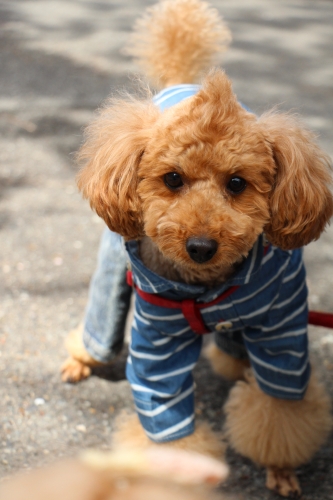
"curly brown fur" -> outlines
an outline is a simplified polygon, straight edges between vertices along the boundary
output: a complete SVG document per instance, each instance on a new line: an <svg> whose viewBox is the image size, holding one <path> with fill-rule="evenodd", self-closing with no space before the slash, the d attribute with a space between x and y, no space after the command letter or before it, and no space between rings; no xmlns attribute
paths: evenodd
<svg viewBox="0 0 333 500"><path fill-rule="evenodd" d="M310 379L309 385L303 400L297 401L290 401L274 398L262 392L255 379L253 373L249 371L246 378L246 382L239 381L231 391L229 398L224 408L226 415L226 432L232 447L243 455L250 458L257 463L274 470L277 477L279 470L296 468L309 461L312 456L325 441L332 427L332 418L330 412L330 401L324 389L313 374ZM270 469L269 477L271 480L272 472Z"/></svg>
<svg viewBox="0 0 333 500"><path fill-rule="evenodd" d="M170 1L162 1L148 9L144 17L138 20L135 25L134 32L130 39L126 52L134 57L137 63L143 70L145 75L157 86L163 87L175 84L196 82L203 72L209 69L217 60L218 54L226 50L231 40L231 33L215 9L211 8L208 3L195 0L184 0Z"/></svg>
<svg viewBox="0 0 333 500"><path fill-rule="evenodd" d="M152 102L141 102L133 98L127 101L116 99L110 99L96 121L86 130L86 141L78 155L78 161L83 162L87 160L85 167L78 176L78 186L89 200L92 207L106 222L110 228L116 230L122 228L122 234L129 239L137 238L144 235L143 229L141 204L136 192L138 181L137 177L139 164L147 143L153 132L153 128L159 115L158 111Z"/></svg>
<svg viewBox="0 0 333 500"><path fill-rule="evenodd" d="M315 138L313 134L302 127L295 117L270 112L263 115L258 121L263 125L268 142L272 145L274 159L277 165L277 172L270 201L271 220L265 228L266 234L273 244L284 249L292 249L305 245L314 240L318 239L332 214L333 208L332 197L330 189L331 181L331 163L329 157L325 155L315 142Z"/></svg>
<svg viewBox="0 0 333 500"><path fill-rule="evenodd" d="M136 414L128 414L122 413L115 423L115 432L113 438L113 443L115 448L124 449L145 449L152 446L160 448L167 444L168 446L190 451L219 459L224 458L225 446L220 435L212 431L207 424L202 422L196 425L195 433L178 440L165 443L153 443L146 435Z"/></svg>
<svg viewBox="0 0 333 500"><path fill-rule="evenodd" d="M205 357L208 359L215 373L219 375L228 380L235 381L244 379L245 371L249 368L250 364L247 359L238 359L234 358L223 351L216 346L214 342L212 342L205 348L204 353Z"/></svg>

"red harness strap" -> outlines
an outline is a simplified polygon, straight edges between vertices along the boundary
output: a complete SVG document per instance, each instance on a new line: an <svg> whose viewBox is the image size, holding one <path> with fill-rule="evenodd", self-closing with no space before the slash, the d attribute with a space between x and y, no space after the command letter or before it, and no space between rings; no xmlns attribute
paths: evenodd
<svg viewBox="0 0 333 500"><path fill-rule="evenodd" d="M231 287L218 297L212 301L207 303L198 303L193 299L188 299L180 301L172 300L161 297L155 294L151 294L143 291L133 283L132 271L127 271L127 282L130 286L134 286L137 293L142 299L151 304L162 307L181 310L184 316L188 322L191 328L195 333L200 334L211 333L207 328L200 313L200 309L212 306L225 299L239 288L239 286L235 286Z"/></svg>
<svg viewBox="0 0 333 500"><path fill-rule="evenodd" d="M231 287L214 300L208 303L198 303L192 299L188 299L181 301L166 299L157 295L148 293L143 291L134 284L131 270L127 272L127 282L129 286L134 286L139 296L148 303L161 307L181 310L184 316L188 322L191 328L195 333L200 334L210 333L203 320L200 310L214 305L220 302L236 291L240 286L235 286ZM312 325L325 327L333 329L333 314L314 311L309 311L309 316L308 323Z"/></svg>

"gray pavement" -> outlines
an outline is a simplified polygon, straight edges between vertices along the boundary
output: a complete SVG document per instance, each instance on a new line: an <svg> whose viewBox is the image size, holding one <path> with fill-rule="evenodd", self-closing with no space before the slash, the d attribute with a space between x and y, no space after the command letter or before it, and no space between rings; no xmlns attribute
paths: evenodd
<svg viewBox="0 0 333 500"><path fill-rule="evenodd" d="M77 453L80 449L92 446L104 449L109 446L114 417L123 409L132 407L130 392L124 377L125 352L113 368L100 373L79 385L65 385L60 382L59 368L66 355L63 342L68 330L76 326L82 317L99 240L103 225L77 193L72 155L80 144L83 126L91 119L94 111L111 91L120 86L133 87L129 74L135 69L131 61L120 53L133 21L151 1L73 0L1 0L0 5L0 350L0 477ZM283 110L293 109L303 115L306 122L318 135L321 146L333 157L333 2L329 0L228 0L212 0L232 29L234 41L224 63L239 98L257 113L277 105ZM311 308L333 311L333 231L331 227L320 240L306 248ZM333 440L332 436L312 462L298 470L304 493L303 499L333 500ZM231 386L213 375L202 359L196 369L198 412L220 430L223 420L221 408ZM264 489L264 472L230 450L228 457L233 473L224 489L240 499L275 499L275 495ZM312 357L333 396L333 331L313 327L310 332Z"/></svg>

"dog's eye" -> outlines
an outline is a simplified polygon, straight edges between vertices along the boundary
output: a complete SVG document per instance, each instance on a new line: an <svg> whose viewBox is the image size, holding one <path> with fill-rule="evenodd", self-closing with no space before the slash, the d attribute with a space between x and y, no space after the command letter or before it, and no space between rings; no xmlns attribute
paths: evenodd
<svg viewBox="0 0 333 500"><path fill-rule="evenodd" d="M243 178L239 177L234 177L230 179L227 185L227 189L232 193L234 194L238 194L242 192L246 187L247 186L246 182Z"/></svg>
<svg viewBox="0 0 333 500"><path fill-rule="evenodd" d="M183 182L181 177L178 173L174 172L171 172L164 175L164 182L167 187L173 190L180 188L182 185L183 187Z"/></svg>

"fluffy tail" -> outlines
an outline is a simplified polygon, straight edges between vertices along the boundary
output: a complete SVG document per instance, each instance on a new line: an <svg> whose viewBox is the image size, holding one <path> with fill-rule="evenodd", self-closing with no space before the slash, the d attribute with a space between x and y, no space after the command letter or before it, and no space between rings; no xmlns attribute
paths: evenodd
<svg viewBox="0 0 333 500"><path fill-rule="evenodd" d="M134 57L138 65L144 72L153 85L163 87L184 83L194 83L198 81L204 71L208 69L217 62L218 55L226 50L231 40L231 34L228 28L216 10L212 8L205 2L198 0L161 0L158 4L148 9L143 17L136 22L133 33L125 52Z"/></svg>

